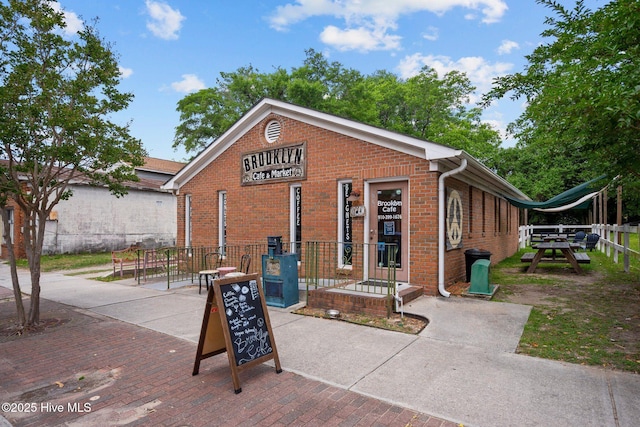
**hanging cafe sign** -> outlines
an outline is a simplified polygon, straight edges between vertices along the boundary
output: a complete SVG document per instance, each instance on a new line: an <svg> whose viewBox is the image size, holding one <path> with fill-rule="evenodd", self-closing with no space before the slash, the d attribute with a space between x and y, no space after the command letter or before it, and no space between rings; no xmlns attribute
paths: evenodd
<svg viewBox="0 0 640 427"><path fill-rule="evenodd" d="M280 146L265 150L244 154L241 159L242 175L242 185L254 185L280 181L297 180L306 178L306 143L300 143L294 145Z"/></svg>

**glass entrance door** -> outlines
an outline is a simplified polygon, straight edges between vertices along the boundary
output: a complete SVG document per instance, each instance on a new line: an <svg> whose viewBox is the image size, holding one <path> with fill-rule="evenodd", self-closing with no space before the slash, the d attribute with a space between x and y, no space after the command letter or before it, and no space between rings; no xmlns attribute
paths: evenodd
<svg viewBox="0 0 640 427"><path fill-rule="evenodd" d="M394 263L396 270L396 281L408 281L408 203L407 194L408 184L406 181L370 184L369 231L370 252L369 259L369 272L372 277L387 278L389 264Z"/></svg>

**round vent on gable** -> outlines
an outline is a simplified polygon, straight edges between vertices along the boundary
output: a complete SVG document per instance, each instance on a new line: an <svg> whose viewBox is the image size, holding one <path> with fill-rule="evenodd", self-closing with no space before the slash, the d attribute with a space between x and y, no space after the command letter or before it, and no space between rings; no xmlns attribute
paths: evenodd
<svg viewBox="0 0 640 427"><path fill-rule="evenodd" d="M266 140L270 143L276 142L279 138L281 133L281 127L280 122L276 120L271 120L267 125L265 129L265 136Z"/></svg>

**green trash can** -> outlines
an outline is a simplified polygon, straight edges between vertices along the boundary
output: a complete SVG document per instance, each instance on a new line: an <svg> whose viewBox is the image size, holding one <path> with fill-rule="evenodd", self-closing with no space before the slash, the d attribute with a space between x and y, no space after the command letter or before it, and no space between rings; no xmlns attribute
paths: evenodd
<svg viewBox="0 0 640 427"><path fill-rule="evenodd" d="M483 259L490 260L492 254L488 251L482 249L472 248L465 251L466 271L466 282L470 282L471 276L471 269L473 264L478 260Z"/></svg>
<svg viewBox="0 0 640 427"><path fill-rule="evenodd" d="M479 259L474 262L471 268L471 275L469 293L473 294L492 295L493 287L489 282L489 273L490 261L486 259Z"/></svg>

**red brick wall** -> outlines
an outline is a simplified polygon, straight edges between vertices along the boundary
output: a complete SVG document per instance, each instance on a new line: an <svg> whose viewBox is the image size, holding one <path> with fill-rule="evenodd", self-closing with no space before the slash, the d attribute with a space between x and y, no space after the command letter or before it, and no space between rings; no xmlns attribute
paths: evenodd
<svg viewBox="0 0 640 427"><path fill-rule="evenodd" d="M13 245L16 258L20 258L22 259L26 258L26 254L24 242L24 234L20 231L24 228L25 219L20 208L12 199L8 199L6 208L13 208L14 221L13 228ZM2 242L0 250L0 258L4 259L8 259L8 248L4 243L3 239L0 238L0 242ZM4 224L0 220L0 237L4 232Z"/></svg>
<svg viewBox="0 0 640 427"><path fill-rule="evenodd" d="M365 296L346 293L328 292L326 288L320 288L309 293L307 302L309 307L317 308L326 310L331 309L335 309L343 313L361 313L381 317L385 317L391 314L394 310L394 303L393 299L383 298L376 298Z"/></svg>
<svg viewBox="0 0 640 427"><path fill-rule="evenodd" d="M487 192L452 178L446 181L447 188L458 190L461 195L464 212L462 246L456 249L445 251L445 284L449 285L458 281L464 281L466 273L464 251L474 248L491 252L491 263L495 264L516 252L518 248L519 209L511 205L507 201Z"/></svg>
<svg viewBox="0 0 640 427"><path fill-rule="evenodd" d="M364 195L364 182L371 179L404 177L409 181L410 217L410 283L424 287L427 295L435 295L437 291L438 261L438 173L429 171L429 163L421 159L284 117L271 115L250 129L215 160L180 189L178 205L178 243L184 245L184 196L190 193L192 206L192 246L210 246L218 244L218 191L227 191L227 244L266 243L266 236L282 235L285 242L289 241L290 187L295 181L245 186L241 185L241 156L248 152L279 145L306 142L307 160L306 179L296 182L302 185L302 240L337 241L338 180L351 179L353 187ZM446 252L446 284L465 279L464 250L473 247L488 249L493 253L492 262L497 262L517 250L517 208L512 208L511 228L507 229L507 202L501 200L502 230L495 230L494 211L494 196L473 187L473 208L469 210L468 201L469 185L449 177L447 185L462 192L466 223L472 210L473 218L472 232L465 226L463 248ZM281 121L282 133L277 143L269 144L263 136L266 123L275 118ZM354 243L362 243L365 225L363 218L352 218ZM486 197L484 217L486 226L482 232L482 194Z"/></svg>

